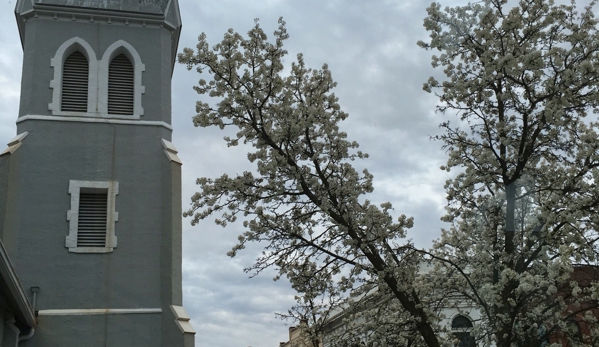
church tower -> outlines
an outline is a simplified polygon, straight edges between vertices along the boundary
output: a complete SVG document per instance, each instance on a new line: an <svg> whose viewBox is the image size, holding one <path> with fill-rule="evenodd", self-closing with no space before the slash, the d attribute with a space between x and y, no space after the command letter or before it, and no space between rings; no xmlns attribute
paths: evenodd
<svg viewBox="0 0 599 347"><path fill-rule="evenodd" d="M178 0L17 0L16 15L24 53L20 108L17 120L17 135L0 155L0 237L22 286L37 314L37 327L18 345L40 347L73 346L100 347L193 346L194 331L182 306L181 270L181 163L171 139L171 80L181 26Z"/></svg>

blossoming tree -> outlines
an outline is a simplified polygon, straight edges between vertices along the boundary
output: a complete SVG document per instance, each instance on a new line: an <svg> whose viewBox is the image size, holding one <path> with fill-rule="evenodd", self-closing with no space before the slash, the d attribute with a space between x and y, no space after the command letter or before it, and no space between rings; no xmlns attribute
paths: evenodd
<svg viewBox="0 0 599 347"><path fill-rule="evenodd" d="M218 99L214 105L198 101L195 126L235 127L237 135L224 138L229 147L243 143L253 148L247 158L256 168L233 177L199 178L199 192L192 197L193 203L186 215L192 217L192 224L217 213L216 222L224 227L241 216L245 230L229 255L233 256L250 241L261 241L267 246L250 270L257 272L274 266L299 294L297 304L288 314L306 319L316 335L339 308L350 313L352 328L344 331L339 341L367 334L373 346L451 346L454 339L441 323L443 308L462 300L481 312L471 332L480 344L501 346L543 346L566 335L572 322L585 324L588 332L577 344L597 344L596 308L599 291L596 280L582 285L570 280L574 263L596 265L599 193L595 186L599 163L597 124L585 117L599 105L599 36L591 6L578 14L573 5L563 6L540 0L523 0L513 6L502 0L490 0L484 3L444 9L432 3L424 24L432 39L419 45L442 52L433 58L433 65L443 67L447 78L439 82L432 78L424 85L428 92L435 90L441 99L440 113L456 120L442 122L443 134L439 135L449 155L446 171L456 167L458 174L446 184L448 199L446 220L452 226L443 231L433 250L418 249L405 238L413 220L403 215L394 222L389 202L376 206L366 198L373 191L371 174L354 170L352 162L366 157L337 125L346 118L331 90L336 86L326 65L317 71L306 67L301 54L286 75L282 61L287 53L282 46L288 36L282 19L271 44L257 22L245 37L229 29L220 43L210 48L203 33L195 50L185 48L178 61L212 77L200 81L195 91ZM433 261L437 268L425 277L417 274L422 260Z"/></svg>
<svg viewBox="0 0 599 347"><path fill-rule="evenodd" d="M434 255L444 264L440 272L455 274L454 281L442 281L437 285L459 292L477 305L483 316L476 329L479 340L499 346L544 346L558 338L576 340L576 345L598 345L596 315L592 314L597 305L597 282L589 283L583 288L570 278L575 264L597 265L599 228L598 221L599 191L596 187L599 170L599 141L596 117L586 117L599 111L599 33L593 11L594 1L579 14L574 5L557 5L547 0L522 0L514 4L504 0L491 0L467 6L442 9L439 4L431 4L424 24L432 40L418 43L424 48L439 50L441 54L432 58L433 67L443 67L446 78L440 82L431 77L424 87L429 92L434 90L440 98L439 113L454 116L455 120L442 123L444 133L438 137L445 145L449 158L445 169L458 168L457 176L445 184L449 201L445 220L453 224L436 243ZM586 329L585 336L566 336L569 323L582 324Z"/></svg>
<svg viewBox="0 0 599 347"><path fill-rule="evenodd" d="M191 209L186 213L194 224L214 213L221 213L217 223L224 226L242 216L245 231L229 255L234 256L249 241L260 241L266 244L264 252L251 269L258 272L269 266L276 267L281 276L286 276L301 295L298 304L289 314L309 312L310 326L314 327L327 318L332 306L341 304L348 293L381 284L400 306L408 319L405 330L417 334L429 346L440 346L429 309L421 304L417 291L411 282L415 276L418 260L410 243L404 239L407 229L412 226L412 219L403 215L395 222L390 214L391 204L373 205L364 196L373 191L371 174L367 171L357 172L350 163L368 156L357 150L358 144L347 140L337 125L348 116L341 109L332 90L336 85L326 64L319 71L305 67L302 55L298 55L287 76L283 76L284 41L289 36L281 19L274 43L270 43L258 23L249 31L247 39L230 29L221 42L210 49L203 33L195 50L187 48L179 55L179 61L201 73L207 72L214 76L209 81L202 79L195 88L198 93L221 99L215 107L198 101L194 125L201 126L236 127L236 136L224 138L228 146L235 146L242 142L255 148L248 155L249 162L255 163L255 170L232 177L225 175L215 179L201 178L197 180L201 192L194 195Z"/></svg>

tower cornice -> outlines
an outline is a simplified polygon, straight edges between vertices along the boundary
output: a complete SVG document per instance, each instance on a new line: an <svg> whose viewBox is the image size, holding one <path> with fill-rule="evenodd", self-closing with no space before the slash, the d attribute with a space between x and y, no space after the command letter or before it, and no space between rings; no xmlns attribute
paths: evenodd
<svg viewBox="0 0 599 347"><path fill-rule="evenodd" d="M21 20L23 25L31 18L38 18L39 16L50 17L59 20L70 20L74 21L83 20L93 22L99 21L109 24L126 24L124 25L157 26L165 27L175 32L178 29L175 24L169 22L161 15L127 12L118 12L106 10L96 10L85 8L69 8L63 7L59 8L52 6L36 5L35 7L16 16Z"/></svg>
<svg viewBox="0 0 599 347"><path fill-rule="evenodd" d="M171 31L172 38L173 66L175 62L181 28L181 18L177 0L145 0L141 1L111 0L18 0L15 8L15 12L22 48L25 43L25 28L28 20L42 16L56 19L77 20L84 20L92 22L103 22L109 24L116 24L161 27Z"/></svg>

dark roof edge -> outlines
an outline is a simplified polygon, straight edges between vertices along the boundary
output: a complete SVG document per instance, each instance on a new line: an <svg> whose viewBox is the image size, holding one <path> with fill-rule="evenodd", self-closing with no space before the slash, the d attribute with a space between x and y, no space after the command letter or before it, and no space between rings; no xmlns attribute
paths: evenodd
<svg viewBox="0 0 599 347"><path fill-rule="evenodd" d="M36 319L32 307L18 278L2 242L0 239L0 281L4 282L8 288L8 293L5 294L8 300L18 308L18 312L15 312L16 318L20 320L25 324L31 328L36 327Z"/></svg>
<svg viewBox="0 0 599 347"><path fill-rule="evenodd" d="M110 16L114 17L116 16L132 18L164 20L165 16L165 13L144 12L115 9L110 9L74 6L66 5L53 4L39 3L35 3L33 6L33 10L38 10L57 11L72 13L78 13L102 16Z"/></svg>

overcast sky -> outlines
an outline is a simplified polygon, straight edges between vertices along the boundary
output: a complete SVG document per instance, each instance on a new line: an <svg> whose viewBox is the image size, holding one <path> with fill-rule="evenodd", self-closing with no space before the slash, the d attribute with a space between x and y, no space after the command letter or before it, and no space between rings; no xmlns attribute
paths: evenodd
<svg viewBox="0 0 599 347"><path fill-rule="evenodd" d="M448 176L439 169L446 159L439 143L428 138L440 132L438 125L445 117L435 113L436 98L422 90L423 83L433 74L438 75L430 66L430 53L419 48L415 42L428 39L422 24L429 1L382 0L217 0L180 0L183 28L179 48L195 46L199 33L206 32L210 44L217 44L229 27L244 34L253 26L254 18L260 18L261 25L270 36L275 29L279 16L285 19L290 37L286 43L288 66L301 51L308 66L318 68L327 63L338 86L335 92L343 110L351 116L341 126L371 157L362 164L374 175L375 192L368 199L378 203L390 200L397 215L404 214L415 217L415 225L408 235L419 245L428 246L438 236L443 225L439 220L445 203L443 185ZM250 265L261 249L259 244L249 247L232 260L226 256L242 229L242 225L231 225L224 229L207 220L193 227L186 218L183 223L183 271L184 305L192 317L192 323L197 331L196 347L278 347L278 343L288 339L288 327L294 323L277 320L274 313L286 311L293 303L293 292L286 281L273 282L274 273L265 273L250 279L242 269ZM173 139L183 162L183 207L187 208L195 188L195 179L200 176L215 177L225 172L235 174L249 168L243 148L227 149L219 129L194 128L191 120L199 97L191 88L201 77L194 71L187 71L184 66L177 65L173 77ZM0 36L0 148L16 135L15 121L18 113L22 53L13 12L15 1L2 0L0 18L3 24Z"/></svg>

